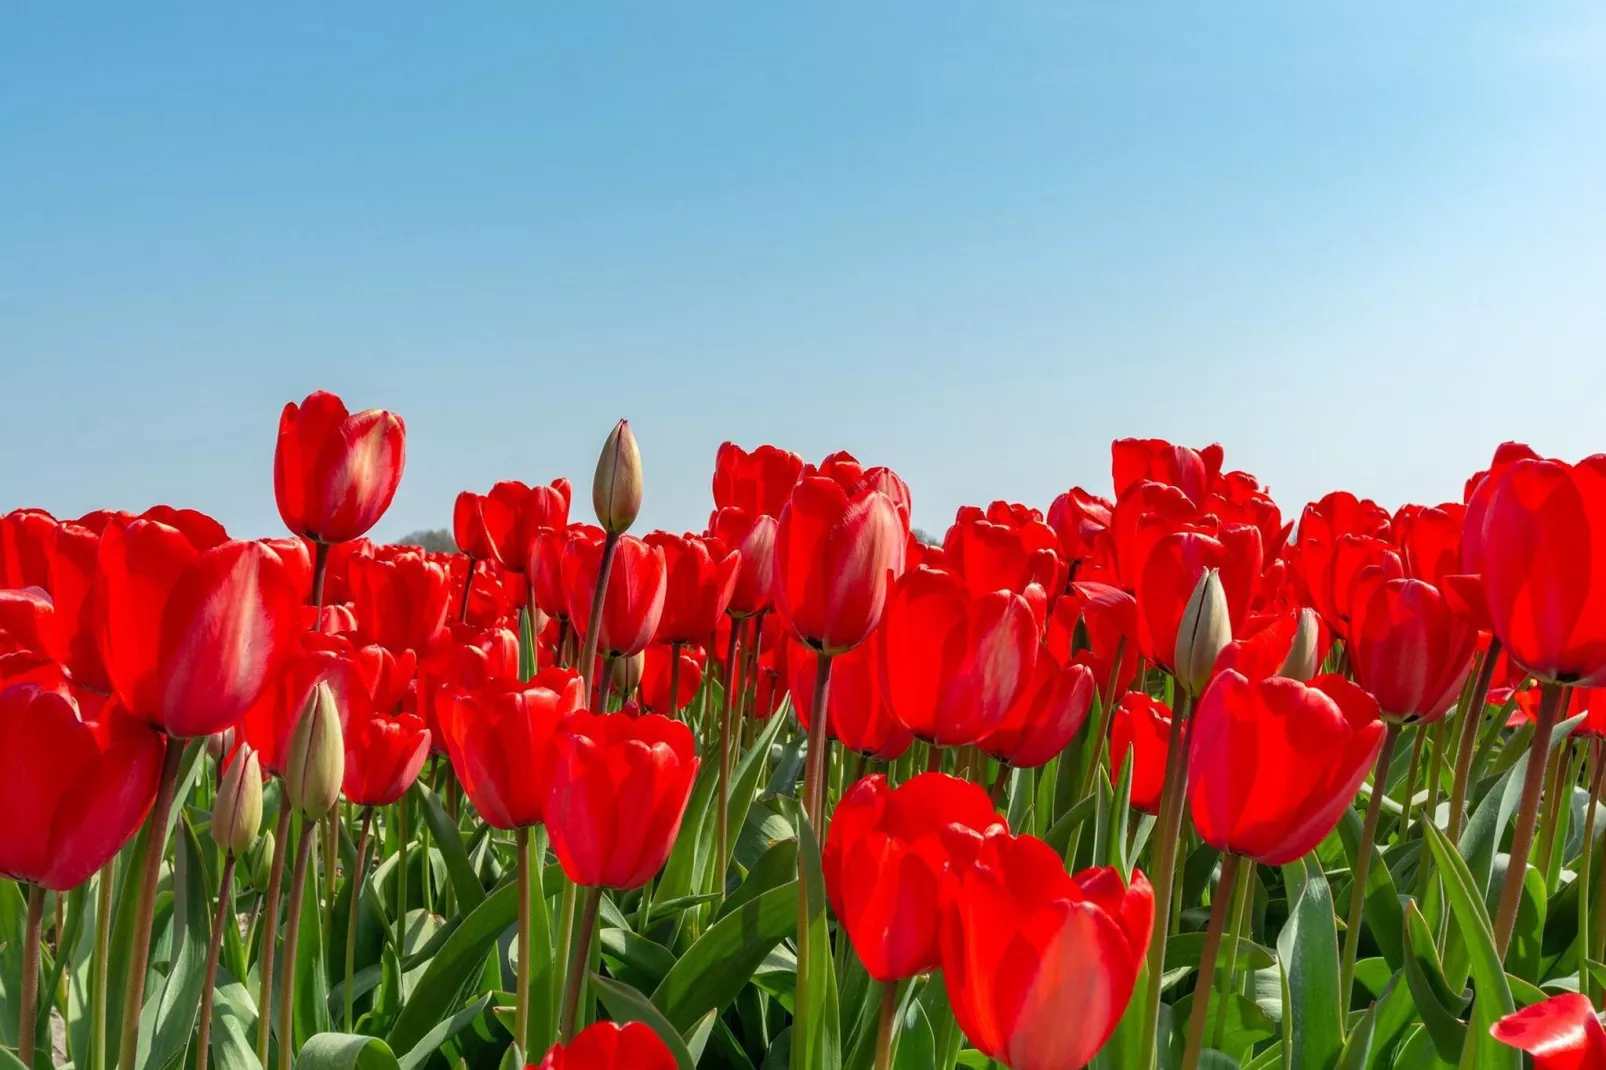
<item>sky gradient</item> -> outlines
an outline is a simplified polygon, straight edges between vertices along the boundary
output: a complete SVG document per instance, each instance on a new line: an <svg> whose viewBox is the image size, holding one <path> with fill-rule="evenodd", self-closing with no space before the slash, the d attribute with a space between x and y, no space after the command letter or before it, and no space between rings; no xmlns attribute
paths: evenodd
<svg viewBox="0 0 1606 1070"><path fill-rule="evenodd" d="M1132 434L1225 445L1227 466L1257 473L1291 517L1309 499L1340 486L1394 505L1459 498L1462 482L1507 437L1570 460L1606 448L1606 11L1599 3L1096 3L825 0L807 3L8 5L0 20L0 509L38 504L62 515L163 502L206 509L241 536L281 534L270 474L278 409L319 386L406 418L408 471L378 537L447 524L457 490L567 475L583 492L611 421L629 416L645 456L645 526L701 529L717 444L775 442L815 459L838 448L895 468L913 487L916 524L940 532L958 505L1005 498L1042 506L1073 483L1108 494L1110 439Z"/></svg>

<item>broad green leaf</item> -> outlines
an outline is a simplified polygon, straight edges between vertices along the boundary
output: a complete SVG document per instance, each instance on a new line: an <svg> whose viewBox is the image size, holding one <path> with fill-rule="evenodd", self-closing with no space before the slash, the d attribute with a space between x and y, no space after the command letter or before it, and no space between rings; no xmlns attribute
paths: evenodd
<svg viewBox="0 0 1606 1070"><path fill-rule="evenodd" d="M650 1027L668 1047L680 1070L695 1070L696 1061L676 1028L652 1002L635 989L594 973L590 981L612 1019L621 1022L639 1021Z"/></svg>
<svg viewBox="0 0 1606 1070"><path fill-rule="evenodd" d="M510 882L499 888L464 918L429 962L422 977L418 980L386 1038L391 1048L409 1051L457 1004L462 990L481 970L500 936L517 921L518 887Z"/></svg>
<svg viewBox="0 0 1606 1070"><path fill-rule="evenodd" d="M800 957L806 952L806 967L798 985L793 1041L793 1064L813 1070L838 1070L841 1056L839 1011L835 983L835 973L826 910L826 896L818 843L808 817L800 812L795 817L800 839L800 863L802 883L797 894L804 896L798 916L800 921L806 917L806 935L800 932L800 939L806 939L806 946L799 949Z"/></svg>
<svg viewBox="0 0 1606 1070"><path fill-rule="evenodd" d="M1071 807L1060 819L1056 821L1042 839L1063 857L1070 844L1072 836L1083 824L1095 815L1096 799L1092 794Z"/></svg>
<svg viewBox="0 0 1606 1070"><path fill-rule="evenodd" d="M19 980L23 971L22 963L27 910L27 896L18 884L10 880L0 879L0 1049L17 1046L20 1008Z"/></svg>
<svg viewBox="0 0 1606 1070"><path fill-rule="evenodd" d="M296 1041L304 1045L314 1036L329 1031L327 972L324 961L321 912L319 908L320 883L317 860L323 837L315 825L308 829L314 837L314 844L306 876L295 962L296 980L294 997L293 1030ZM285 925L295 924L294 919L287 918ZM288 964L281 963L282 970L290 968Z"/></svg>
<svg viewBox="0 0 1606 1070"><path fill-rule="evenodd" d="M1459 1017L1469 1001L1469 994L1453 992L1444 977L1433 936L1415 903L1411 901L1406 912L1405 930L1407 951L1403 973L1421 1019L1429 1034L1440 1057L1451 1063L1459 1059L1466 1039L1467 1025Z"/></svg>
<svg viewBox="0 0 1606 1070"><path fill-rule="evenodd" d="M312 1036L300 1051L295 1063L296 1070L399 1070L399 1064L390 1047L382 1039L352 1034L325 1032Z"/></svg>
<svg viewBox="0 0 1606 1070"><path fill-rule="evenodd" d="M404 1056L399 1060L399 1070L416 1070L424 1065L425 1061L445 1043L466 1028L484 1013L493 998L487 993L470 1005L434 1027Z"/></svg>
<svg viewBox="0 0 1606 1070"><path fill-rule="evenodd" d="M731 1003L757 967L780 941L795 931L797 918L797 885L795 881L765 892L719 920L681 956L653 993L651 1000L677 1031L689 1030L709 1009L722 1009Z"/></svg>
<svg viewBox="0 0 1606 1070"><path fill-rule="evenodd" d="M780 841L771 846L757 861L750 870L746 879L726 900L715 915L716 919L726 916L764 892L795 880L797 868L798 842L795 838Z"/></svg>
<svg viewBox="0 0 1606 1070"><path fill-rule="evenodd" d="M460 911L466 913L480 905L485 900L485 891L470 861L461 832L445 811L438 798L422 780L414 784L409 793L417 802L445 865Z"/></svg>
<svg viewBox="0 0 1606 1070"><path fill-rule="evenodd" d="M149 1045L142 1045L146 1070L158 1070L183 1053L194 1028L204 983L211 928L211 901L208 895L199 841L187 818L180 820L175 838L173 930L169 972L162 985Z"/></svg>
<svg viewBox="0 0 1606 1070"><path fill-rule="evenodd" d="M1283 1025L1284 1041L1290 1065L1325 1070L1335 1065L1342 1051L1344 1035L1339 1016L1339 953L1331 893L1325 877L1313 857L1282 866L1289 903L1289 917L1278 938L1278 950L1283 969L1285 995Z"/></svg>
<svg viewBox="0 0 1606 1070"><path fill-rule="evenodd" d="M1365 922L1390 970L1399 970L1402 964L1402 947L1400 939L1404 924L1398 892L1393 878L1381 852L1373 845L1366 883L1364 913ZM1363 828L1362 818L1354 806L1346 810L1337 827L1351 872L1355 872Z"/></svg>

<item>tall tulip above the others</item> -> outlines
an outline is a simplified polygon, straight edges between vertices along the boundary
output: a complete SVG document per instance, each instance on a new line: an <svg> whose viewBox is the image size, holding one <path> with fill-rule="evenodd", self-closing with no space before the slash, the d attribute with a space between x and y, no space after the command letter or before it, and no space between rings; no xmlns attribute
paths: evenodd
<svg viewBox="0 0 1606 1070"><path fill-rule="evenodd" d="M752 516L779 516L804 468L803 459L796 454L770 445L761 445L749 452L730 442L724 442L717 451L712 491L716 511L736 507Z"/></svg>
<svg viewBox="0 0 1606 1070"><path fill-rule="evenodd" d="M317 558L312 595L313 604L322 604L322 578L329 545L363 537L389 508L401 479L405 462L405 424L401 417L377 408L351 414L335 394L316 390L299 405L288 403L281 414L274 460L274 488L280 515L291 532L317 544Z"/></svg>
<svg viewBox="0 0 1606 1070"><path fill-rule="evenodd" d="M1109 1040L1128 1005L1149 944L1155 906L1153 890L1139 870L1126 886L1115 868L1091 869L1071 876L1057 853L1041 841L998 828L981 837L970 863L954 861L941 937L943 980L957 1023L976 1049L1016 1070L1056 1070L1084 1066Z"/></svg>
<svg viewBox="0 0 1606 1070"><path fill-rule="evenodd" d="M605 593L611 591L610 577L620 536L632 526L640 510L643 492L642 470L639 448L626 420L620 420L609 434L599 455L593 479L593 507L604 536L594 575L577 580L567 564L564 569L565 587L572 593L577 582L591 583L592 598L588 613L571 594L569 601L573 623L583 636L579 662L589 702L594 692L595 660L601 633ZM657 626L655 618L639 646L628 652L643 648ZM576 547L573 536L565 546L565 560Z"/></svg>

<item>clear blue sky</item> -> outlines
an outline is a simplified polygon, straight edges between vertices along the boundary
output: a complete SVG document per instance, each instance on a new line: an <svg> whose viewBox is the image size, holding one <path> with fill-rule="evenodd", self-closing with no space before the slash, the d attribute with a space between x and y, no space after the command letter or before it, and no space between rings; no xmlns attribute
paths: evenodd
<svg viewBox="0 0 1606 1070"><path fill-rule="evenodd" d="M363 3L6 5L0 34L0 506L41 505L63 514L164 501L207 509L241 535L278 534L270 466L278 407L318 386L406 416L409 469L379 536L446 523L458 489L567 474L583 487L610 421L630 416L646 459L648 524L700 527L717 443L775 441L813 458L838 447L895 467L914 487L916 522L940 531L959 504L1001 497L1043 505L1071 483L1108 488L1108 441L1129 434L1225 444L1229 464L1261 475L1291 516L1304 500L1340 486L1396 503L1446 499L1506 436L1569 459L1606 448L1606 8L1597 2L1259 3L847 0L786 3Z"/></svg>

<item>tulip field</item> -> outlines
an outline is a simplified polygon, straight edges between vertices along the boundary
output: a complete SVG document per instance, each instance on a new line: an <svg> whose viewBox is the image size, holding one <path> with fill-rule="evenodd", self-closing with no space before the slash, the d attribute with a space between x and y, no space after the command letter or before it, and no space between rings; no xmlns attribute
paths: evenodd
<svg viewBox="0 0 1606 1070"><path fill-rule="evenodd" d="M1606 762L1606 454L1568 464L1509 442L1442 502L1388 509L1342 490L1286 514L1252 475L1227 469L1222 450L1127 438L1112 444L1109 485L1071 488L1043 508L1000 501L960 509L938 544L911 530L912 490L892 471L838 452L815 463L773 446L719 448L708 515L682 518L695 535L638 529L651 463L623 420L604 437L588 500L562 478L459 495L452 554L370 540L405 474L405 421L319 392L283 409L272 463L281 537L237 540L203 512L166 505L65 519L28 507L0 516L0 1070L897 1070L1606 1068L1606 894L1601 797Z"/></svg>

